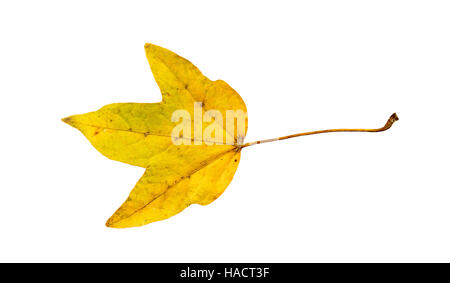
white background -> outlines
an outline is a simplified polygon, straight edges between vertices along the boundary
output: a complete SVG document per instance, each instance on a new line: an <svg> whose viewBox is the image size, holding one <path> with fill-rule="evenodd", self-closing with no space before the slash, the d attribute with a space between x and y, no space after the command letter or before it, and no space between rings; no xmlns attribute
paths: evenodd
<svg viewBox="0 0 450 283"><path fill-rule="evenodd" d="M449 105L450 85L450 5L447 1L63 1L2 1L0 5L0 90L1 98L0 261L138 261L161 262L183 261L245 262L450 261ZM105 158L77 131L59 120L64 117L94 110L112 102L158 102L161 97L145 57L144 45L147 41L165 47L194 62L210 79L223 79L239 92L246 102L249 113L248 141L319 129L342 127L380 127L395 110L401 119L391 130L378 134L346 133L304 137L246 148L234 179L224 194L208 207L194 205L170 219L138 228L116 230L107 228L103 224L126 198L144 170Z"/></svg>

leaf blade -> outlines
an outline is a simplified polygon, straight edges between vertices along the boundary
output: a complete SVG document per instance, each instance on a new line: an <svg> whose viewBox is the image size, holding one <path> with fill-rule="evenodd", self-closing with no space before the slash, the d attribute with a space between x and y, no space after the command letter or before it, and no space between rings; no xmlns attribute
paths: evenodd
<svg viewBox="0 0 450 283"><path fill-rule="evenodd" d="M182 173L163 169L164 163L160 163L152 169L147 169L132 191L127 199L122 205L110 218L106 224L107 227L116 228L127 228L145 225L149 223L166 219L180 212L192 204L196 203L206 205L218 198L223 192L231 181L239 164L240 156L240 152L236 152L232 147L216 155L211 158L191 163L189 167L190 171ZM162 161L166 158L161 155ZM152 173L156 171L157 175Z"/></svg>

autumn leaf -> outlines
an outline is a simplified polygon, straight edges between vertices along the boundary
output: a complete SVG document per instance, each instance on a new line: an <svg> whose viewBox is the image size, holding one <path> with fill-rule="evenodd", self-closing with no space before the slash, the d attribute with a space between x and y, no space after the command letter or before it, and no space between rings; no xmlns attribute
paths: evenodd
<svg viewBox="0 0 450 283"><path fill-rule="evenodd" d="M145 47L147 57L156 81L160 88L163 98L161 103L121 103L108 105L95 112L72 116L62 120L80 130L92 144L96 148L107 157L111 159L146 168L145 172L125 202L106 223L107 226L120 228L144 225L148 223L168 218L180 212L191 204L207 205L220 196L231 181L236 170L240 159L240 148L236 146L238 138L243 140L244 136L235 136L233 144L211 145L174 145L171 134L176 124L171 118L174 111L185 109L194 117L194 102L202 102L203 114L209 109L220 110L225 118L227 110L240 110L247 112L245 103L236 91L223 81L212 81L205 77L195 66L185 59L166 49L147 43ZM225 136L232 135L222 128ZM203 123L202 132L209 124Z"/></svg>
<svg viewBox="0 0 450 283"><path fill-rule="evenodd" d="M310 132L244 144L243 142L247 131L246 105L238 93L222 80L211 81L206 77L189 61L166 49L152 44L146 44L145 49L148 61L155 79L162 93L162 103L119 103L107 105L97 111L68 117L62 120L80 130L96 149L110 159L145 168L145 172L121 207L114 213L106 223L108 227L121 228L139 226L168 218L180 212L192 204L207 205L219 197L230 183L239 164L242 149L251 145L304 135L335 131L382 131L387 129L398 119L395 114L389 119L385 126L379 129L341 129ZM231 126L223 120L231 111L244 113L243 127L235 126L234 119ZM174 113L182 109L186 115L195 119L188 119L177 135L173 132L179 125L179 121L174 119ZM200 115L200 124L195 118Z"/></svg>

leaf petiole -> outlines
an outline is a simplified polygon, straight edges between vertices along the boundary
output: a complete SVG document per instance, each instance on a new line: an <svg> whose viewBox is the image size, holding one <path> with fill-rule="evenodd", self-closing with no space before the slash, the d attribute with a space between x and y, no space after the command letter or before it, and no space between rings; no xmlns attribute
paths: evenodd
<svg viewBox="0 0 450 283"><path fill-rule="evenodd" d="M387 121L386 123L383 127L376 129L331 129L315 131L300 133L281 137L269 139L262 140L246 143L240 147L241 149L252 145L266 143L275 141L288 139L296 137L310 135L326 133L335 132L380 132L388 130L395 122L399 119L396 113L393 113Z"/></svg>

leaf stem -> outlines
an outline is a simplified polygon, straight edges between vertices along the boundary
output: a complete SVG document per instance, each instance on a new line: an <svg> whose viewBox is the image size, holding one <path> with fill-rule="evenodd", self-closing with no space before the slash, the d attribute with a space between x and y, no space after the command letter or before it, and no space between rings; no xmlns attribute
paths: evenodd
<svg viewBox="0 0 450 283"><path fill-rule="evenodd" d="M241 149L252 145L266 143L275 141L288 139L296 137L310 135L326 133L335 132L380 132L388 130L395 122L399 119L396 113L393 113L387 121L385 125L383 127L376 129L331 129L315 131L300 133L281 137L250 142L245 144L240 147Z"/></svg>

